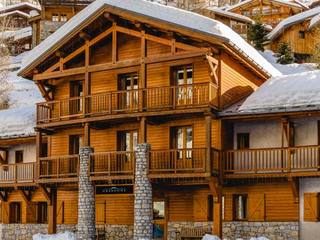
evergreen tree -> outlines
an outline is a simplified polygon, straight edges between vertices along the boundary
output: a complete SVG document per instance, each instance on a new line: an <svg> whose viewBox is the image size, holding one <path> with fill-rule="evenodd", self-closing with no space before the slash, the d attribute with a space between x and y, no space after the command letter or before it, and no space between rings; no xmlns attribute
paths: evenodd
<svg viewBox="0 0 320 240"><path fill-rule="evenodd" d="M253 45L257 50L264 51L264 47L268 41L267 34L268 33L263 23L259 20L257 20L254 24L250 25L248 29L248 35L247 33L248 39L248 40L252 42Z"/></svg>
<svg viewBox="0 0 320 240"><path fill-rule="evenodd" d="M289 64L294 62L294 59L293 54L291 48L288 43L284 42L281 42L279 46L276 54L277 62L277 63L284 64Z"/></svg>

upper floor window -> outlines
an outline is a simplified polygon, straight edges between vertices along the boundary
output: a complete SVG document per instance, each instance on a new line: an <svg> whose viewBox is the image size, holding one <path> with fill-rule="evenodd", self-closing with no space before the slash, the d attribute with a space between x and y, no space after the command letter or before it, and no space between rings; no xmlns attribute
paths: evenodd
<svg viewBox="0 0 320 240"><path fill-rule="evenodd" d="M247 195L234 195L233 198L234 216L234 220L246 220L247 218Z"/></svg>
<svg viewBox="0 0 320 240"><path fill-rule="evenodd" d="M118 94L118 100L119 106L118 106L120 110L127 110L134 109L138 108L139 94L137 90L139 88L138 83L138 75L135 71L134 73L122 74L118 76L118 90L121 90L121 93Z"/></svg>
<svg viewBox="0 0 320 240"><path fill-rule="evenodd" d="M238 133L237 136L237 149L246 149L250 148L250 134L248 133Z"/></svg>
<svg viewBox="0 0 320 240"><path fill-rule="evenodd" d="M9 217L10 223L21 223L21 203L19 202L11 202L9 206Z"/></svg>
<svg viewBox="0 0 320 240"><path fill-rule="evenodd" d="M72 155L79 154L80 147L82 146L82 136L80 135L72 135L70 136L69 137L69 154Z"/></svg>
<svg viewBox="0 0 320 240"><path fill-rule="evenodd" d="M72 114L77 114L81 112L82 110L83 102L81 98L78 98L84 95L83 94L83 81L81 80L77 81L71 81L70 84L70 97L75 99L70 100L69 105L69 113Z"/></svg>
<svg viewBox="0 0 320 240"><path fill-rule="evenodd" d="M120 151L124 151L129 152L134 151L135 147L137 146L138 140L138 131L136 130L131 130L129 131L119 131L118 134L118 150Z"/></svg>
<svg viewBox="0 0 320 240"><path fill-rule="evenodd" d="M172 82L173 80L172 85L177 86L176 94L175 98L176 102L176 104L181 105L193 104L192 103L193 97L193 93L192 86L188 86L192 84L193 84L193 66L191 65L185 65L183 66L174 67L172 70L173 77Z"/></svg>
<svg viewBox="0 0 320 240"><path fill-rule="evenodd" d="M305 31L299 31L299 38L301 39L305 39Z"/></svg>
<svg viewBox="0 0 320 240"><path fill-rule="evenodd" d="M52 15L52 19L50 19L54 22L58 22L59 20L59 14L53 13Z"/></svg>
<svg viewBox="0 0 320 240"><path fill-rule="evenodd" d="M175 127L171 128L171 138L170 136L171 142L171 148L174 149L181 150L177 152L177 157L180 159L190 159L192 156L193 140L193 130L192 126L185 126L181 127Z"/></svg>
<svg viewBox="0 0 320 240"><path fill-rule="evenodd" d="M67 19L67 14L61 14L60 16L60 20L61 22L65 22L69 19Z"/></svg>
<svg viewBox="0 0 320 240"><path fill-rule="evenodd" d="M23 158L24 154L23 155L23 150L18 150L16 151L15 152L15 163L22 163L23 162Z"/></svg>

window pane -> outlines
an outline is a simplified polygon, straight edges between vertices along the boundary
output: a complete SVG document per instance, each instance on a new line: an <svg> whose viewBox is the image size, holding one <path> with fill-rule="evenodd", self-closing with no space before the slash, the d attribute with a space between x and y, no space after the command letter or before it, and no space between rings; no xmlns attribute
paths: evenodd
<svg viewBox="0 0 320 240"><path fill-rule="evenodd" d="M165 202L163 201L157 201L153 203L153 208L154 220L165 219Z"/></svg>

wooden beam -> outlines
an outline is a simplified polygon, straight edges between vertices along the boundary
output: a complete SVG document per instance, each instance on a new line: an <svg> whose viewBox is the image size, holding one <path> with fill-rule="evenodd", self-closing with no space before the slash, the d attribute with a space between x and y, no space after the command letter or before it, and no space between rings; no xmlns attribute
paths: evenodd
<svg viewBox="0 0 320 240"><path fill-rule="evenodd" d="M50 193L44 186L40 185L39 187L39 191L40 190L47 201L48 205L52 205L51 201L51 197Z"/></svg>
<svg viewBox="0 0 320 240"><path fill-rule="evenodd" d="M90 40L90 36L86 33L82 31L79 33L79 37L86 41L89 41Z"/></svg>
<svg viewBox="0 0 320 240"><path fill-rule="evenodd" d="M0 198L1 202L7 202L8 198L8 194L7 191L0 191Z"/></svg>
<svg viewBox="0 0 320 240"><path fill-rule="evenodd" d="M31 193L30 191L28 195L24 190L18 190L18 191L27 205L29 205L31 198Z"/></svg>
<svg viewBox="0 0 320 240"><path fill-rule="evenodd" d="M84 126L84 137L83 146L85 147L90 146L90 127L89 123L85 123Z"/></svg>
<svg viewBox="0 0 320 240"><path fill-rule="evenodd" d="M288 181L289 185L291 188L295 201L295 203L298 203L299 201L299 183L298 179L292 177L288 177Z"/></svg>
<svg viewBox="0 0 320 240"><path fill-rule="evenodd" d="M117 45L118 45L117 42L117 37L116 24L114 21L113 25L112 38L112 63L114 63L114 65L117 61L118 52Z"/></svg>
<svg viewBox="0 0 320 240"><path fill-rule="evenodd" d="M212 119L211 115L207 115L206 117L205 115L205 120L206 138L206 171L207 173L211 173L212 172L212 168L211 153L211 147L212 143L211 142L212 135L211 131L212 133L211 127L212 129Z"/></svg>
<svg viewBox="0 0 320 240"><path fill-rule="evenodd" d="M39 159L41 156L41 150L42 138L42 134L40 130L39 129L36 133L36 159L37 165L36 163L37 169L36 174L36 178L39 179L40 169L40 164Z"/></svg>
<svg viewBox="0 0 320 240"><path fill-rule="evenodd" d="M138 142L142 143L146 143L147 141L147 130L146 117L142 117L140 121L140 141Z"/></svg>
<svg viewBox="0 0 320 240"><path fill-rule="evenodd" d="M57 189L55 188L51 188L50 195L51 200L51 204L49 205L48 206L48 234L55 234L57 230Z"/></svg>
<svg viewBox="0 0 320 240"><path fill-rule="evenodd" d="M223 239L222 226L222 209L223 211L222 204L222 197L220 196L218 201L214 201L214 211L213 209L214 215L213 231L213 235L220 237L220 239Z"/></svg>
<svg viewBox="0 0 320 240"><path fill-rule="evenodd" d="M36 84L38 87L42 95L45 99L47 101L51 101L52 99L49 95L49 93L45 88L42 82L36 82Z"/></svg>

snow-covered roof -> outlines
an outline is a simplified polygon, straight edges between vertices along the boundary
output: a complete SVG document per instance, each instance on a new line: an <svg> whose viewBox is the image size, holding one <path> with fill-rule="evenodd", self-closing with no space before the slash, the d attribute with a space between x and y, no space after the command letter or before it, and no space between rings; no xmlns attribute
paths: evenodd
<svg viewBox="0 0 320 240"><path fill-rule="evenodd" d="M254 23L254 21L250 18L246 16L241 15L236 13L225 11L220 8L216 7L207 7L209 8L205 8L219 15L225 16L228 17L239 20L245 22L250 23Z"/></svg>
<svg viewBox="0 0 320 240"><path fill-rule="evenodd" d="M24 16L22 17L29 18L30 16L30 15L21 11L17 10L13 10L15 11L7 12L0 14L0 18L6 17L14 15Z"/></svg>
<svg viewBox="0 0 320 240"><path fill-rule="evenodd" d="M239 109L239 113L258 113L279 112L298 111L314 109L320 110L320 69L315 71L313 71L275 77L271 78L263 84L253 93L246 99Z"/></svg>
<svg viewBox="0 0 320 240"><path fill-rule="evenodd" d="M131 15L142 16L164 23L194 31L196 33L208 35L217 38L226 43L233 46L240 52L245 53L248 61L251 61L271 76L277 76L282 74L267 61L250 45L239 35L232 30L232 29L220 22L201 15L180 9L151 2L142 0L135 0L135 4L132 4L132 0L96 0L72 18L55 32L31 51L23 61L20 73L21 74L30 67L33 67L40 63L41 59L49 56L52 49L58 48L68 41L69 39L77 34L78 28L86 26L91 21L94 16L104 8L115 9L130 12Z"/></svg>
<svg viewBox="0 0 320 240"><path fill-rule="evenodd" d="M290 7L304 8L308 9L308 7L300 3L300 1L298 4L298 0L293 1L295 2L284 0L270 0L271 2L275 2L280 4L287 5L292 6ZM225 10L230 11L231 11L235 9L243 6L255 0L243 0L245 1L241 1L238 3L230 6Z"/></svg>
<svg viewBox="0 0 320 240"><path fill-rule="evenodd" d="M16 10L24 8L28 8L36 10L41 11L41 7L28 2L22 2L20 3L19 3L7 6L0 8L0 13L10 12Z"/></svg>
<svg viewBox="0 0 320 240"><path fill-rule="evenodd" d="M306 20L310 19L309 30L312 22L312 27L314 27L318 22L319 24L320 7L317 7L301 13L300 13L285 19L280 22L273 30L268 36L269 39L272 40L276 38L287 28L293 25L298 24Z"/></svg>
<svg viewBox="0 0 320 240"><path fill-rule="evenodd" d="M1 121L0 128L0 139L4 139L13 138L33 136L35 135L34 129L36 121L35 116L36 116L35 111L35 106L27 106L29 107L14 108L0 111L0 117Z"/></svg>
<svg viewBox="0 0 320 240"><path fill-rule="evenodd" d="M32 37L32 29L29 25L29 27L24 28L12 31L13 30L8 31L0 32L0 38L7 39L12 39L13 41L17 41L22 39Z"/></svg>

